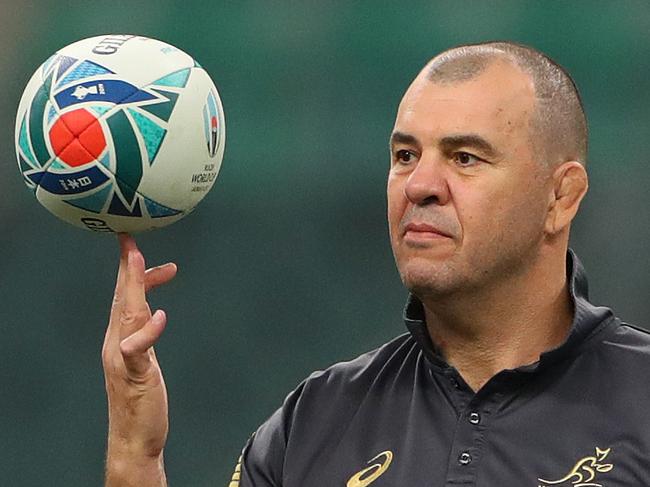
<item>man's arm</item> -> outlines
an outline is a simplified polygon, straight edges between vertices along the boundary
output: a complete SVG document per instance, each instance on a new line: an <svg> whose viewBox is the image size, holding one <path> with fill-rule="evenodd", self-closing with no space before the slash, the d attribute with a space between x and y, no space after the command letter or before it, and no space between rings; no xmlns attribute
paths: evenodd
<svg viewBox="0 0 650 487"><path fill-rule="evenodd" d="M102 361L104 370L109 412L109 425L106 467L106 487L165 487L166 483L163 459L163 451L168 431L168 407L165 383L153 347L165 328L166 315L160 310L152 315L146 300L145 291L172 280L176 273L176 265L168 264L145 271L144 259L132 238L123 234L119 236L120 246L120 262L112 309L102 351Z"/></svg>

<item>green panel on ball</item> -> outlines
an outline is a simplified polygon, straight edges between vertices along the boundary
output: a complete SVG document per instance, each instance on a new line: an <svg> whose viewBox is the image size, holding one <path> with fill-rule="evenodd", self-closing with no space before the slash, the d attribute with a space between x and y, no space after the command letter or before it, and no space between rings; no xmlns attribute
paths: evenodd
<svg viewBox="0 0 650 487"><path fill-rule="evenodd" d="M142 157L134 130L125 113L121 109L108 118L107 121L114 144L115 150L116 167L115 174L120 191L128 203L132 203L143 175L142 162Z"/></svg>
<svg viewBox="0 0 650 487"><path fill-rule="evenodd" d="M91 108L95 113L101 117L102 116L107 112L113 108L113 106L93 105Z"/></svg>
<svg viewBox="0 0 650 487"><path fill-rule="evenodd" d="M75 207L95 213L101 213L112 191L113 185L109 184L91 195L71 200L63 200L68 204Z"/></svg>
<svg viewBox="0 0 650 487"><path fill-rule="evenodd" d="M182 211L173 209L160 204L156 202L145 197L143 198L147 211L152 218L157 218L177 215L183 212Z"/></svg>
<svg viewBox="0 0 650 487"><path fill-rule="evenodd" d="M141 106L141 108L163 120L168 121L170 117L179 96L179 94L159 89L154 89L153 91L169 99L160 103Z"/></svg>
<svg viewBox="0 0 650 487"><path fill-rule="evenodd" d="M26 123L26 116L22 121L19 136L19 146L21 150L27 159L30 164L35 168L40 167L32 151L29 143L29 139L27 134Z"/></svg>
<svg viewBox="0 0 650 487"><path fill-rule="evenodd" d="M175 87L180 88L184 88L186 85L189 77L190 71L190 67L167 75L153 82L152 85L165 86Z"/></svg>
<svg viewBox="0 0 650 487"><path fill-rule="evenodd" d="M98 159L98 162L108 169L110 170L110 151L106 150L103 156Z"/></svg>
<svg viewBox="0 0 650 487"><path fill-rule="evenodd" d="M48 169L59 169L63 170L68 169L68 167L62 163L59 159L55 159L49 166Z"/></svg>
<svg viewBox="0 0 650 487"><path fill-rule="evenodd" d="M148 155L150 165L153 164L155 158L166 134L166 130L144 115L138 112L137 110L129 108L128 111L133 118L143 138Z"/></svg>
<svg viewBox="0 0 650 487"><path fill-rule="evenodd" d="M19 155L19 164L21 172L22 173L33 170L34 168L21 156L23 155Z"/></svg>
<svg viewBox="0 0 650 487"><path fill-rule="evenodd" d="M50 158L50 154L46 145L43 127L45 108L49 100L49 96L52 78L51 73L44 81L34 96L30 109L29 120L29 133L32 146L37 160L41 166L47 162Z"/></svg>

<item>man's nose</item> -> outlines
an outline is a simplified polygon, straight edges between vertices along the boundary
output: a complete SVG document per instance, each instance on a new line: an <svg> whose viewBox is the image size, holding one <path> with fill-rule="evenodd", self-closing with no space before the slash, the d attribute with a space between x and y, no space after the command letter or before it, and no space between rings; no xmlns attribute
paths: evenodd
<svg viewBox="0 0 650 487"><path fill-rule="evenodd" d="M415 205L424 206L424 205L433 204L443 205L447 203L449 199L449 190L447 176L447 168L443 159L436 156L423 156L407 179L404 191L408 200Z"/></svg>

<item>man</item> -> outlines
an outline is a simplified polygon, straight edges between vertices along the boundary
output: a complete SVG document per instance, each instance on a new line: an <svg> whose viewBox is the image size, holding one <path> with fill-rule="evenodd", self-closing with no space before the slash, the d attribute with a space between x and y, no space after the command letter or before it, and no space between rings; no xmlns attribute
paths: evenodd
<svg viewBox="0 0 650 487"><path fill-rule="evenodd" d="M650 484L650 438L645 411L650 399L650 388L640 372L650 364L650 340L646 333L621 323L610 310L590 305L582 266L568 247L570 225L587 190L587 129L581 102L572 80L562 68L536 50L510 43L501 42L457 47L435 57L414 80L401 101L390 143L391 155L387 192L391 244L402 280L411 293L404 314L410 332L359 358L312 374L258 430L245 447L230 487L437 486L638 486ZM170 280L177 271L173 263L147 271L133 240L121 235L121 259L114 303L103 352L109 403L107 486L164 486L163 449L167 433L167 403L163 380L152 347L163 331L166 316L159 310L152 317L145 299L145 290Z"/></svg>

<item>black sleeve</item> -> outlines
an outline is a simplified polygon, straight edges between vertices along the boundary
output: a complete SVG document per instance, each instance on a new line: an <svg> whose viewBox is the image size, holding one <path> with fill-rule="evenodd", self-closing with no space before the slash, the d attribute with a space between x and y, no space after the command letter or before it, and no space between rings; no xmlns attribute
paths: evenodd
<svg viewBox="0 0 650 487"><path fill-rule="evenodd" d="M296 404L304 386L304 382L286 398L282 406L265 422L261 425L248 441L243 450L232 479L228 487L282 487L283 467L287 443L290 432L293 413Z"/></svg>

